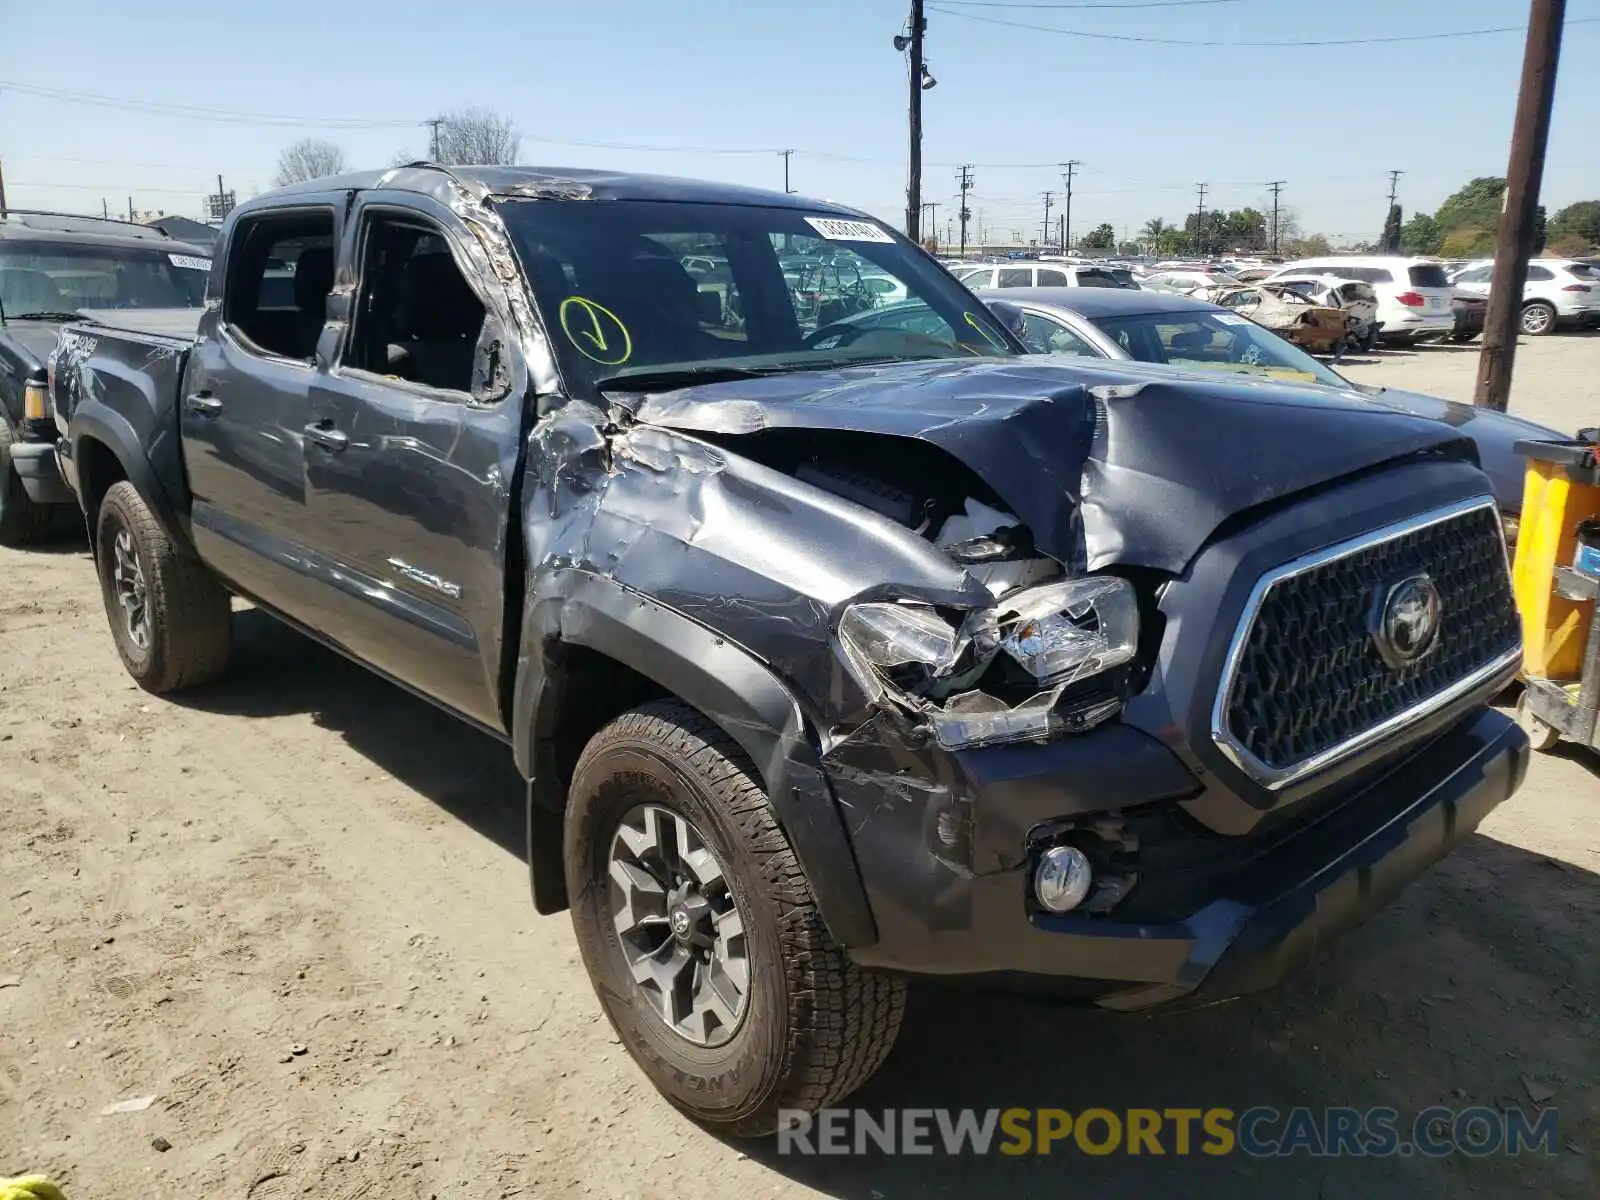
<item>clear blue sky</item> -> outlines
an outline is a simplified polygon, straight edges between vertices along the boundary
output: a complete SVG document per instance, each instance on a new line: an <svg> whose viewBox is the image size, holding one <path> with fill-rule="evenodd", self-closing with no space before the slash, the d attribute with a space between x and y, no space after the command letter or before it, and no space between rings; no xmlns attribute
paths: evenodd
<svg viewBox="0 0 1600 1200"><path fill-rule="evenodd" d="M290 0L234 5L207 0L162 0L157 4L0 0L0 151L12 204L98 212L101 202L197 215L218 171L244 196L269 187L279 149L303 135L336 141L354 166L384 166L401 150L425 150L424 117L479 104L509 113L523 130L522 161L639 169L782 187L782 147L794 147L793 185L802 192L855 204L900 224L904 209L906 65L890 44L910 7L905 0L587 0L586 4L491 0L456 5L390 0ZM1178 221L1195 206L1194 182L1209 181L1208 208L1259 203L1275 177L1306 228L1350 239L1375 236L1385 210L1388 168L1401 168L1404 209L1431 209L1468 177L1504 174L1523 40L1520 33L1415 43L1287 48L1187 47L1071 37L978 21L975 17L1110 35L1237 42L1353 38L1522 24L1525 0L1398 4L1391 0L1242 0L1177 7L1046 9L1051 0L986 7L930 0L928 61L939 85L925 95L925 199L941 201L940 224L953 213L957 163L975 162L975 201L993 237L1039 226L1044 189L1061 190L1059 170L1045 164L1080 158L1072 221L1078 234L1103 220L1135 228L1152 215ZM1600 0L1571 0L1543 197L1550 209L1600 194L1600 22ZM301 124L200 120L99 107L7 90L6 82L152 103L306 118ZM677 150L584 147L586 141Z"/></svg>

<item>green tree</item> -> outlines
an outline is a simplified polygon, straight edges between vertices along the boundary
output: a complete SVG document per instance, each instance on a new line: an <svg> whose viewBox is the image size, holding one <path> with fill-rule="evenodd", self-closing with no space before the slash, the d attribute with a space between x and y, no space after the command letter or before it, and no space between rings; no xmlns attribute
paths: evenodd
<svg viewBox="0 0 1600 1200"><path fill-rule="evenodd" d="M1187 254L1191 251L1192 239L1186 230L1168 226L1160 235L1156 249L1157 254L1164 257L1177 257Z"/></svg>
<svg viewBox="0 0 1600 1200"><path fill-rule="evenodd" d="M1445 200L1434 215L1438 228L1447 235L1461 229L1489 231L1491 238L1497 227L1506 184L1505 179L1500 177L1481 177L1473 180Z"/></svg>
<svg viewBox="0 0 1600 1200"><path fill-rule="evenodd" d="M1159 217L1154 217L1146 221L1141 231L1143 237L1149 240L1154 245L1159 245L1161 238L1170 227L1164 219Z"/></svg>
<svg viewBox="0 0 1600 1200"><path fill-rule="evenodd" d="M1109 249L1115 246L1116 242L1115 230L1110 223L1103 223L1079 240L1079 246L1083 248Z"/></svg>
<svg viewBox="0 0 1600 1200"><path fill-rule="evenodd" d="M1548 240L1548 226L1547 211L1543 204L1536 206L1534 229L1533 248L1532 252L1536 256L1544 253Z"/></svg>
<svg viewBox="0 0 1600 1200"><path fill-rule="evenodd" d="M1315 233L1292 239L1282 243L1283 251L1290 259L1321 257L1331 253L1331 246L1326 236L1319 233Z"/></svg>
<svg viewBox="0 0 1600 1200"><path fill-rule="evenodd" d="M1432 255L1438 252L1442 236L1436 221L1431 215L1423 212L1416 212L1402 227L1400 237L1400 246L1404 253L1418 255Z"/></svg>
<svg viewBox="0 0 1600 1200"><path fill-rule="evenodd" d="M1587 247L1600 245L1600 200L1585 200L1565 207L1556 212L1549 222L1549 235L1552 241L1562 243L1581 242Z"/></svg>
<svg viewBox="0 0 1600 1200"><path fill-rule="evenodd" d="M1265 247L1269 239L1267 218L1255 208L1247 207L1242 209L1229 212L1226 217L1224 239L1229 249L1259 250Z"/></svg>
<svg viewBox="0 0 1600 1200"><path fill-rule="evenodd" d="M1396 254L1401 250L1403 220L1402 207L1398 204L1392 204L1389 210L1380 240L1381 253Z"/></svg>
<svg viewBox="0 0 1600 1200"><path fill-rule="evenodd" d="M1490 231L1482 228L1460 227L1445 235L1437 252L1447 259L1466 259L1486 257L1494 253L1495 235Z"/></svg>

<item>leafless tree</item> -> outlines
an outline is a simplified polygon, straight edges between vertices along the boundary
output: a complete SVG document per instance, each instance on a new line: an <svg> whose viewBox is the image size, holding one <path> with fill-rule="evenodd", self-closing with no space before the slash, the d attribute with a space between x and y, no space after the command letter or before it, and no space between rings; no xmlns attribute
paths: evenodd
<svg viewBox="0 0 1600 1200"><path fill-rule="evenodd" d="M314 138L305 138L281 151L275 181L275 187L311 179L338 174L346 170L346 160L341 148L329 142Z"/></svg>
<svg viewBox="0 0 1600 1200"><path fill-rule="evenodd" d="M511 165L516 162L521 135L510 118L488 109L470 108L442 115L438 123L433 158L439 163L449 165L488 164Z"/></svg>

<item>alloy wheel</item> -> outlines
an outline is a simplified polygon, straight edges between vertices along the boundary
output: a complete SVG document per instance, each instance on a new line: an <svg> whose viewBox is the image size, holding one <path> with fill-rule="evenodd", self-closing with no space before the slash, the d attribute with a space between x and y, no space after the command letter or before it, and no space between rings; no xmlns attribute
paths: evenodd
<svg viewBox="0 0 1600 1200"><path fill-rule="evenodd" d="M742 918L722 864L691 821L657 804L632 808L619 825L611 842L608 866L612 920L629 973L660 1019L673 1031L698 1046L716 1047L730 1040L744 1017L750 980L748 953Z"/></svg>
<svg viewBox="0 0 1600 1200"><path fill-rule="evenodd" d="M1521 321L1522 331L1531 335L1538 335L1544 333L1549 327L1553 320L1553 315L1548 308L1541 305L1533 305L1523 310Z"/></svg>
<svg viewBox="0 0 1600 1200"><path fill-rule="evenodd" d="M112 580L116 599L121 610L124 627L131 642L142 650L148 649L150 644L147 584L137 550L127 529L117 529L112 544L113 563Z"/></svg>

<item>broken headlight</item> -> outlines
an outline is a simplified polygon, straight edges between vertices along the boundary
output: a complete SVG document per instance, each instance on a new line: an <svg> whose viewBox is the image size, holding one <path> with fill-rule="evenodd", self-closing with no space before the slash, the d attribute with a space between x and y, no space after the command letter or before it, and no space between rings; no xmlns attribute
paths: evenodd
<svg viewBox="0 0 1600 1200"><path fill-rule="evenodd" d="M950 749L1002 742L1043 738L1060 731L1084 732L1117 714L1122 698L1096 693L1077 705L1058 705L1064 691L1081 681L1129 662L1138 643L1138 607L1132 586L1119 578L1095 577L1057 582L1014 592L995 608L969 611L958 624L924 604L871 602L850 606L840 620L839 639L852 674L874 700L888 695L926 718L939 742ZM1005 654L1033 682L1027 693L1009 700L979 687L999 654Z"/></svg>
<svg viewBox="0 0 1600 1200"><path fill-rule="evenodd" d="M1002 649L1045 687L1074 681L1131 661L1138 644L1138 607L1133 588L1126 580L1112 577L1090 577L1053 583L1019 592L1005 601L999 616Z"/></svg>

